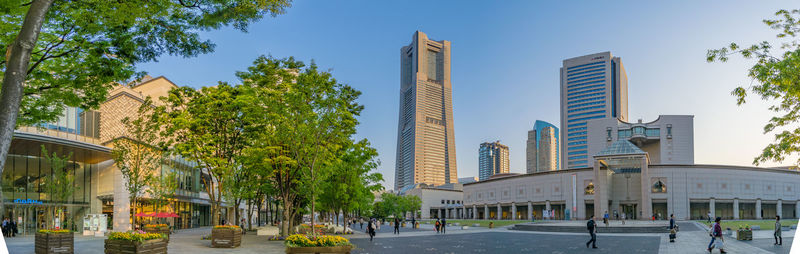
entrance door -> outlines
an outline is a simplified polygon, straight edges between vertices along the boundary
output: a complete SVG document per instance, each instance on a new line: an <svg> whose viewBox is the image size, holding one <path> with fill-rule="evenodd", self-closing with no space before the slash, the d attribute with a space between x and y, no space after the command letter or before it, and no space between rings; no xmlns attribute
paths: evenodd
<svg viewBox="0 0 800 254"><path fill-rule="evenodd" d="M630 220L635 220L638 218L637 213L637 204L621 204L622 210L622 212L626 214L626 218Z"/></svg>

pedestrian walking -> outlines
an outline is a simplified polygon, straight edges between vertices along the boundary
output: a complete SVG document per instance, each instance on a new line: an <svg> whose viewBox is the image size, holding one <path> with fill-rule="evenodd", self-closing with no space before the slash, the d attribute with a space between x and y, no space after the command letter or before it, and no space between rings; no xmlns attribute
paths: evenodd
<svg viewBox="0 0 800 254"><path fill-rule="evenodd" d="M437 234L438 232L439 234L440 230L441 223L438 217L435 223L435 230Z"/></svg>
<svg viewBox="0 0 800 254"><path fill-rule="evenodd" d="M594 215L591 215L589 220L587 223L587 228L590 234L590 240L585 244L588 249L591 242L592 248L598 248L596 245L596 224L594 220Z"/></svg>
<svg viewBox="0 0 800 254"><path fill-rule="evenodd" d="M396 218L394 220L394 234L399 234L400 219Z"/></svg>
<svg viewBox="0 0 800 254"><path fill-rule="evenodd" d="M707 214L707 223L711 223L712 221L711 214L710 210Z"/></svg>
<svg viewBox="0 0 800 254"><path fill-rule="evenodd" d="M360 218L360 229L363 229L364 219L362 218Z"/></svg>
<svg viewBox="0 0 800 254"><path fill-rule="evenodd" d="M621 215L622 220L622 224L625 225L626 219L626 213L623 212Z"/></svg>
<svg viewBox="0 0 800 254"><path fill-rule="evenodd" d="M446 227L447 223L446 222L446 218L443 218L441 223L441 227L440 230L442 234L446 233Z"/></svg>
<svg viewBox="0 0 800 254"><path fill-rule="evenodd" d="M782 245L781 227L780 220L780 216L776 216L775 228L774 231L775 245Z"/></svg>
<svg viewBox="0 0 800 254"><path fill-rule="evenodd" d="M711 234L712 238L712 240L707 250L710 254L712 252L714 247L720 249L720 253L727 253L724 249L724 239L722 233L721 221L721 217L716 217L715 222L712 226Z"/></svg>
<svg viewBox="0 0 800 254"><path fill-rule="evenodd" d="M11 228L10 227L11 232L10 233L12 237L16 237L16 235L18 232L17 223L15 221L11 220L10 222Z"/></svg>
<svg viewBox="0 0 800 254"><path fill-rule="evenodd" d="M610 226L609 225L609 216L608 211L605 211L603 219L603 221L606 227Z"/></svg>
<svg viewBox="0 0 800 254"><path fill-rule="evenodd" d="M670 234L669 236L670 242L675 242L676 235L677 231L677 228L675 223L674 216L673 214L670 214L670 218L669 223Z"/></svg>
<svg viewBox="0 0 800 254"><path fill-rule="evenodd" d="M375 221L374 219L368 221L368 227L367 232L370 237L370 241L371 243L373 239L376 234L375 231L376 228Z"/></svg>
<svg viewBox="0 0 800 254"><path fill-rule="evenodd" d="M4 218L2 222L2 227L1 225L2 231L3 236L8 237L8 218Z"/></svg>
<svg viewBox="0 0 800 254"><path fill-rule="evenodd" d="M416 229L417 228L416 223L416 221L414 217L412 217L412 229Z"/></svg>

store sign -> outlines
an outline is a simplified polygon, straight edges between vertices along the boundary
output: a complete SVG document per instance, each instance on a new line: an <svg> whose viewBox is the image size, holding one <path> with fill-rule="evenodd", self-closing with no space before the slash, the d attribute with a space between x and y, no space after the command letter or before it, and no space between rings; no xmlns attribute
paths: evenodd
<svg viewBox="0 0 800 254"><path fill-rule="evenodd" d="M41 201L29 199L15 199L14 202L16 204L39 204L39 205L43 204Z"/></svg>

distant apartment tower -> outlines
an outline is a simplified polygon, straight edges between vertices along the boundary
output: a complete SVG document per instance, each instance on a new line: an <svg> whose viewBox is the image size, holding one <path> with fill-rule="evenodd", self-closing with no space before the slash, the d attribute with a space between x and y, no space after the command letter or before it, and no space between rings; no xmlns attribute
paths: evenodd
<svg viewBox="0 0 800 254"><path fill-rule="evenodd" d="M438 41L430 40L425 33L418 31L413 34L412 44L401 48L400 56L401 62L401 80L397 145L395 186L397 190L420 183L431 185L440 185L457 182L457 172L453 122L452 93L450 74L450 41Z"/></svg>
<svg viewBox="0 0 800 254"><path fill-rule="evenodd" d="M561 100L561 156L562 168L566 169L590 167L592 155L588 154L587 143L587 121L593 119L614 118L626 122L628 117L627 100L627 76L620 58L612 56L611 52L604 52L564 60L560 70Z"/></svg>
<svg viewBox="0 0 800 254"><path fill-rule="evenodd" d="M527 173L561 170L560 159L560 142L559 129L554 125L544 121L537 120L532 130L528 131L528 135L526 153L526 165Z"/></svg>
<svg viewBox="0 0 800 254"><path fill-rule="evenodd" d="M497 142L485 142L480 144L479 153L479 181L483 181L489 179L492 175L505 173L509 173L510 169L509 156L509 150L507 146Z"/></svg>

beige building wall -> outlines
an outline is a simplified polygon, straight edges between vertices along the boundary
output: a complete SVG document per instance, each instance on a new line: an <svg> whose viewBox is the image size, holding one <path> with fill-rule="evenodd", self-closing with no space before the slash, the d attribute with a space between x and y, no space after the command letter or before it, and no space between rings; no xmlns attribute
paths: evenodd
<svg viewBox="0 0 800 254"><path fill-rule="evenodd" d="M440 185L457 182L457 171L453 125L452 92L450 77L450 41L431 41L424 33L416 31L410 45L401 48L401 82L395 184L395 188L399 189L419 183L425 183L431 185Z"/></svg>

